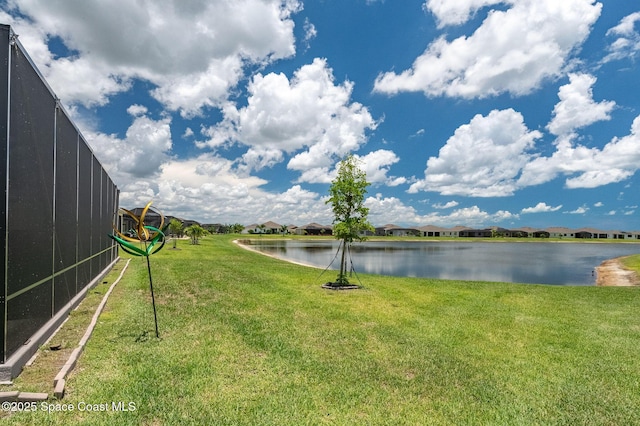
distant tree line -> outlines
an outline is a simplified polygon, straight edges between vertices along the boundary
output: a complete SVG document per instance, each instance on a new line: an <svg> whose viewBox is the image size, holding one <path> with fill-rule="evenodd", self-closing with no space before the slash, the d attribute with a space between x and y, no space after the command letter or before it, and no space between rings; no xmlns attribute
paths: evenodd
<svg viewBox="0 0 640 426"><path fill-rule="evenodd" d="M194 224L184 228L184 223L178 219L174 218L170 220L169 230L170 234L175 237L180 237L187 235L186 230L196 225L200 227L209 234L229 234L240 233L244 230L245 226L239 223L216 225L204 225Z"/></svg>

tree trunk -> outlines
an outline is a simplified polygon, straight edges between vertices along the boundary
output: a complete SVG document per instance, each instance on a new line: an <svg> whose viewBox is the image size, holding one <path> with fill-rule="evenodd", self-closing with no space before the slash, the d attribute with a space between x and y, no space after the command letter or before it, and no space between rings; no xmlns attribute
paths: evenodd
<svg viewBox="0 0 640 426"><path fill-rule="evenodd" d="M347 284L348 282L346 276L346 241L343 241L342 248L342 255L341 260L340 273L338 278L339 284Z"/></svg>

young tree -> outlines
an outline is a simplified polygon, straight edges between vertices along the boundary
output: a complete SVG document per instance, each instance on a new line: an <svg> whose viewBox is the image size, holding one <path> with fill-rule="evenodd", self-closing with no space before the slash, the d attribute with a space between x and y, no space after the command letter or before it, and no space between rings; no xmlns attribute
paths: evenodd
<svg viewBox="0 0 640 426"><path fill-rule="evenodd" d="M349 155L339 163L337 177L332 181L329 191L330 197L326 203L331 204L334 215L333 225L333 233L336 238L342 241L342 249L340 271L335 284L337 286L350 285L347 278L346 255L347 244L351 244L354 240L365 241L364 231L375 229L368 221L368 209L364 205L366 189L370 184L366 179L366 173L359 168L358 161L353 155Z"/></svg>
<svg viewBox="0 0 640 426"><path fill-rule="evenodd" d="M169 225L169 229L174 238L173 239L173 248L176 249L177 247L177 239L176 237L182 233L183 229L183 223L177 219L173 218L170 222Z"/></svg>

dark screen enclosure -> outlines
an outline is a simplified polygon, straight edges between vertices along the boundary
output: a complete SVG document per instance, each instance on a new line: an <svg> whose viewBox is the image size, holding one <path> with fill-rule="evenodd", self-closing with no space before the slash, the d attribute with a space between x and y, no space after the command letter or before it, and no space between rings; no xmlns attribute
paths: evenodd
<svg viewBox="0 0 640 426"><path fill-rule="evenodd" d="M26 345L48 324L67 309L101 276L112 266L118 255L117 246L108 236L117 217L119 191L17 39L10 26L0 24L0 178L4 187L3 200L0 204L0 236L4 249L0 270L0 364L5 364ZM0 365L0 379L7 374Z"/></svg>

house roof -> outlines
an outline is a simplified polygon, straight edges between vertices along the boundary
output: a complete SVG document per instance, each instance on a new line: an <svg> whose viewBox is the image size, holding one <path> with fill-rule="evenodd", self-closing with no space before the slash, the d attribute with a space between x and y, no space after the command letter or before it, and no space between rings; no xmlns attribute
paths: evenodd
<svg viewBox="0 0 640 426"><path fill-rule="evenodd" d="M392 227L394 228L390 228L384 229L387 231L419 231L419 229L418 228L410 227Z"/></svg>
<svg viewBox="0 0 640 426"><path fill-rule="evenodd" d="M539 229L538 229L530 227L520 227L518 228L511 229L514 231L521 231L530 233L542 231Z"/></svg>
<svg viewBox="0 0 640 426"><path fill-rule="evenodd" d="M275 229L277 228L277 229L281 228L282 225L272 221L268 221L262 224L263 225L265 226L265 228Z"/></svg>
<svg viewBox="0 0 640 426"><path fill-rule="evenodd" d="M333 229L332 226L328 225L323 225L316 223L309 223L309 224L299 227L299 229Z"/></svg>
<svg viewBox="0 0 640 426"><path fill-rule="evenodd" d="M149 209L146 214L145 217L159 217L160 215L161 214L152 209ZM131 210L130 211L135 215L139 217L142 213L144 209L139 207Z"/></svg>
<svg viewBox="0 0 640 426"><path fill-rule="evenodd" d="M576 229L575 232L586 232L594 234L601 233L605 233L608 231L604 231L593 228L578 228L580 229ZM609 231L612 232L617 232L615 231Z"/></svg>
<svg viewBox="0 0 640 426"><path fill-rule="evenodd" d="M383 229L390 229L401 228L400 226L393 224L387 224L379 227L375 227L378 229L382 228Z"/></svg>
<svg viewBox="0 0 640 426"><path fill-rule="evenodd" d="M472 229L466 226L458 225L451 228L451 231L459 231L463 230Z"/></svg>
<svg viewBox="0 0 640 426"><path fill-rule="evenodd" d="M564 227L549 227L543 230L553 233L571 233L575 232L571 229Z"/></svg>
<svg viewBox="0 0 640 426"><path fill-rule="evenodd" d="M432 225L428 225L416 228L421 231L439 231L437 232L445 231L449 231L449 229Z"/></svg>

